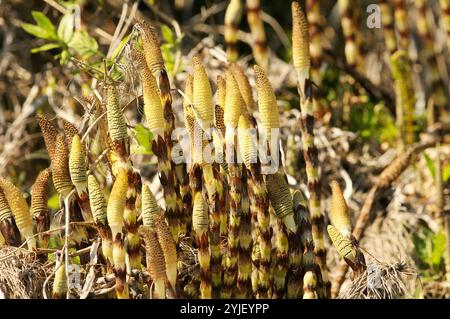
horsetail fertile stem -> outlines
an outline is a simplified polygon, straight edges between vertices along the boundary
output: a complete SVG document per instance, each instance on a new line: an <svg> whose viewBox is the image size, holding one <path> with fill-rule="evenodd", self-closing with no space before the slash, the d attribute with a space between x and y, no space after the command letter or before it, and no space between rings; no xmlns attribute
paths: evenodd
<svg viewBox="0 0 450 319"><path fill-rule="evenodd" d="M168 219L173 238L178 242L178 235L180 231L179 219L178 219L174 176L171 167L170 154L165 141L164 136L166 129L166 123L164 119L164 111L156 81L145 61L140 55L137 55L139 63L143 88L144 104L144 112L148 127L152 133L154 138L152 142L152 148L154 153L158 158L158 168L160 180L163 187L166 204L166 215Z"/></svg>
<svg viewBox="0 0 450 319"><path fill-rule="evenodd" d="M0 177L0 189L3 193L8 205L12 211L17 227L22 235L26 238L28 249L33 251L36 247L36 240L34 236L31 214L27 203L20 190L14 185L9 181L5 179Z"/></svg>
<svg viewBox="0 0 450 319"><path fill-rule="evenodd" d="M424 69L427 70L426 76L431 86L431 91L428 95L430 98L432 95L435 105L441 110L447 106L448 106L448 100L446 94L444 85L441 79L437 57L434 50L435 40L431 32L428 21L428 8L429 4L428 1L420 0L415 0L414 2L418 12L417 30L421 39L422 49L421 48L422 54L421 55L424 60L424 64L428 67Z"/></svg>
<svg viewBox="0 0 450 319"><path fill-rule="evenodd" d="M156 232L164 255L168 280L174 291L176 291L177 269L177 257L176 244L172 236L161 209L158 205L154 196L149 187L144 184L142 188L142 215L143 225Z"/></svg>
<svg viewBox="0 0 450 319"><path fill-rule="evenodd" d="M396 97L396 115L398 131L398 141L400 150L404 149L405 145L411 144L414 142L413 119L413 114L415 102L415 97L412 79L412 69L409 60L405 51L400 50L394 53L391 57L391 70L394 82L394 86Z"/></svg>
<svg viewBox="0 0 450 319"><path fill-rule="evenodd" d="M169 192L168 197L171 197L168 203L166 197L166 212L174 238L178 245L178 238L181 228L186 229L185 225L181 226L182 203L183 199L188 200L191 198L186 198L186 193L182 199L180 192L180 187L186 191L186 186L189 182L185 164L183 160L174 162L173 146L176 141L173 136L173 132L175 128L175 119L172 107L172 98L170 90L170 83L161 51L159 36L145 23L141 23L142 37L145 57L148 68L155 78L157 83L162 104L165 123L164 135L164 139L167 155L167 159L163 159L169 166L165 167L168 180L167 190L171 189L173 194ZM181 154L177 154L177 159L184 156ZM158 145L160 149L164 145Z"/></svg>
<svg viewBox="0 0 450 319"><path fill-rule="evenodd" d="M328 277L328 272L326 262L326 251L323 239L323 233L324 217L322 214L320 204L320 186L318 162L318 151L314 143L314 123L312 98L312 84L309 78L309 62L310 58L308 49L310 45L302 43L308 40L308 30L306 20L302 11L297 2L292 2L292 12L293 26L292 33L293 51L293 60L298 62L294 63L297 73L297 86L300 97L300 127L302 135L302 142L303 156L305 160L308 183L309 197L309 208L311 216L312 226L312 234L315 246L315 251L321 271L325 290L324 296L329 298L330 292L330 283Z"/></svg>
<svg viewBox="0 0 450 319"><path fill-rule="evenodd" d="M331 208L330 213L330 218L331 222L340 233L345 236L350 237L351 235L351 225L350 218L348 212L348 207L339 184L335 179L330 184L332 192Z"/></svg>
<svg viewBox="0 0 450 319"><path fill-rule="evenodd" d="M136 200L138 189L140 192L140 176L132 167L132 163L129 157L130 153L130 142L127 133L127 129L124 116L120 107L117 89L114 85L110 83L107 89L107 107L108 129L111 137L113 149L112 152L117 159L113 164L113 174L117 174L117 170L126 170L128 177L128 188L126 192L126 205L123 214L123 218L127 241L127 253L129 257L131 269L137 269L141 266L139 253L140 245L140 241L136 224L137 217L136 210ZM115 241L114 233L113 240Z"/></svg>
<svg viewBox="0 0 450 319"><path fill-rule="evenodd" d="M53 283L52 292L52 299L66 299L66 295L68 290L67 283L66 271L65 266L63 263L58 262L55 266L56 267L55 276Z"/></svg>
<svg viewBox="0 0 450 319"><path fill-rule="evenodd" d="M253 97L252 88L250 85L248 78L245 73L242 67L235 63L231 63L229 68L233 75L237 83L243 99L247 110L251 112L255 111L255 105Z"/></svg>
<svg viewBox="0 0 450 319"><path fill-rule="evenodd" d="M176 291L177 273L177 261L178 263L176 244L172 236L169 228L162 212L157 214L153 215L154 224L159 243L163 252L166 272L167 278L173 290Z"/></svg>
<svg viewBox="0 0 450 319"><path fill-rule="evenodd" d="M88 188L90 200L90 205L93 216L94 221L102 241L102 253L105 258L107 264L107 268L108 272L112 271L113 263L113 246L112 235L111 230L108 224L107 217L107 204L103 193L94 175L90 174L88 177Z"/></svg>
<svg viewBox="0 0 450 319"><path fill-rule="evenodd" d="M247 169L242 166L242 174L241 178L242 182L241 205L241 211L239 231L239 240L238 263L237 288L236 297L241 299L250 297L252 290L251 280L252 266L252 247L253 243L252 236L252 229L250 207L248 192L248 186L247 182L249 177ZM245 116L242 114L241 118Z"/></svg>
<svg viewBox="0 0 450 319"><path fill-rule="evenodd" d="M286 228L281 218L276 217L278 216L272 216L275 220L274 230L275 244L274 256L272 266L273 264L273 291L272 298L282 299L285 295L286 291L286 278L288 270L289 264L289 251L288 236Z"/></svg>
<svg viewBox="0 0 450 319"><path fill-rule="evenodd" d="M269 65L269 55L268 50L266 44L266 36L263 22L260 15L260 0L247 0L247 20L251 31L252 39L252 47L253 53L256 63L262 67L267 72Z"/></svg>
<svg viewBox="0 0 450 319"><path fill-rule="evenodd" d="M225 39L227 56L229 61L237 61L239 56L237 48L238 38L239 24L241 20L243 10L241 0L230 0L227 9L225 13Z"/></svg>
<svg viewBox="0 0 450 319"><path fill-rule="evenodd" d="M69 170L70 176L72 183L75 187L77 194L77 200L82 211L83 215L83 219L86 221L92 221L92 213L90 208L89 197L87 187L87 177L86 173L87 169L86 160L86 151L84 143L82 143L79 134L74 134L72 140L70 144L69 165Z"/></svg>
<svg viewBox="0 0 450 319"><path fill-rule="evenodd" d="M1 189L0 190L0 232L4 239L7 244L13 246L17 247L21 245L21 236L16 224L13 214Z"/></svg>
<svg viewBox="0 0 450 319"><path fill-rule="evenodd" d="M384 40L386 48L391 55L397 50L397 42L395 33L394 22L394 16L392 8L390 3L385 0L380 0L381 19L383 30Z"/></svg>
<svg viewBox="0 0 450 319"><path fill-rule="evenodd" d="M314 0L306 0L307 14L307 19L309 26L309 33L310 43L309 47L311 56L311 75L314 83L320 86L322 82L322 79L320 75L320 71L322 56L322 42L321 38L322 34L322 28L321 24L322 16L320 10L320 1Z"/></svg>
<svg viewBox="0 0 450 319"><path fill-rule="evenodd" d="M42 116L38 114L35 116L40 127L44 140L44 141L50 160L53 160L53 157L55 153L56 145L56 138L58 134L58 132L54 126L51 122L46 116Z"/></svg>
<svg viewBox="0 0 450 319"><path fill-rule="evenodd" d="M226 84L225 79L221 76L217 76L216 106L215 104L214 123L215 129L213 132L213 140L215 151L215 158L216 162L221 163L219 170L220 174L217 179L218 186L219 206L219 215L220 227L219 232L221 237L227 236L227 224L226 193L225 184L227 171L227 166L225 160L225 139L226 129L224 121L224 110L226 95Z"/></svg>
<svg viewBox="0 0 450 319"><path fill-rule="evenodd" d="M406 0L393 0L395 8L394 11L395 26L399 36L398 41L399 45L399 49L401 49L408 52L409 48L409 35L408 16L406 8Z"/></svg>
<svg viewBox="0 0 450 319"><path fill-rule="evenodd" d="M255 187L254 191L255 195L260 197L262 203L258 208L257 218L259 226L260 246L259 276L258 285L258 297L263 298L271 297L267 294L271 291L271 282L272 282L270 270L271 262L271 242L270 219L267 192L267 188L262 176L259 177L260 174L266 175L266 179L271 176L264 172L262 165L257 164L252 172L252 176ZM280 125L278 108L275 94L266 74L257 64L254 67L258 97L258 106L260 114L261 126L259 130L260 134L260 140L266 141L268 152L272 158L276 157L278 153L277 144L278 146L278 136L272 134L278 132Z"/></svg>
<svg viewBox="0 0 450 319"><path fill-rule="evenodd" d="M128 175L126 170L120 169L117 173L115 182L114 182L108 202L107 209L107 217L108 223L111 229L113 241L113 258L114 272L116 279L116 294L118 299L128 299L129 297L128 284L126 278L126 271L125 258L126 254L124 244L124 213L126 202L128 183Z"/></svg>
<svg viewBox="0 0 450 319"><path fill-rule="evenodd" d="M286 298L291 299L296 299L302 295L302 281L303 277L301 265L304 248L301 241L301 232L304 230L299 228L299 219L298 215L300 214L299 210L302 202L306 202L306 198L300 190L296 190L292 195L292 201L294 217L295 221L297 225L297 230L295 233L291 231L288 235L289 255L289 267L287 275L287 287Z"/></svg>
<svg viewBox="0 0 450 319"><path fill-rule="evenodd" d="M224 122L226 129L225 139L226 145L226 153L225 155L228 166L228 182L230 189L229 194L230 206L229 211L228 234L228 242L226 264L224 276L224 280L221 294L223 298L230 298L232 295L232 291L236 281L239 243L239 230L241 210L241 195L242 191L241 178L241 166L237 162L236 149L237 143L235 134L238 124L239 118L243 104L243 101L236 81L230 70L226 74L226 93L224 111Z"/></svg>
<svg viewBox="0 0 450 319"><path fill-rule="evenodd" d="M193 229L195 233L196 240L198 248L198 258L200 266L200 274L201 280L200 287L201 299L210 299L212 296L211 277L210 258L208 238L209 219L207 207L205 200L201 192L196 192L194 199L193 214Z"/></svg>
<svg viewBox="0 0 450 319"><path fill-rule="evenodd" d="M40 172L37 177L32 187L31 194L31 212L32 216L35 221L37 226L38 238L38 244L40 248L46 248L48 244L49 235L43 234L42 233L49 230L50 226L50 219L48 207L48 183L51 176L51 170L48 168Z"/></svg>
<svg viewBox="0 0 450 319"><path fill-rule="evenodd" d="M154 284L156 296L157 299L165 299L165 282L167 279L165 266L164 255L161 247L158 240L157 236L156 231L147 226L139 226L139 231L143 238L144 238L146 254L147 269Z"/></svg>
<svg viewBox="0 0 450 319"><path fill-rule="evenodd" d="M314 250L314 243L311 231L310 214L308 210L308 201L305 195L299 190L293 197L294 211L300 235L300 244L303 250L303 253L301 261L301 271L299 276L304 278L301 284L299 297L303 297L305 299L315 299L318 297L317 290L318 290L317 283L317 277L321 275L320 268L316 265Z"/></svg>
<svg viewBox="0 0 450 319"><path fill-rule="evenodd" d="M356 20L355 10L358 6L357 1L351 0L338 0L338 5L341 18L341 24L344 37L345 47L345 57L347 62L350 67L355 68L360 66L362 62L362 58L360 54L359 41L357 32L358 28Z"/></svg>
<svg viewBox="0 0 450 319"><path fill-rule="evenodd" d="M444 24L447 35L447 48L449 53L450 51L450 0L440 0L440 4L443 15Z"/></svg>
<svg viewBox="0 0 450 319"><path fill-rule="evenodd" d="M348 207L338 182L334 180L330 184L332 191L332 197L330 217L332 224L328 226L327 230L330 237L339 254L355 272L365 268L365 262L363 254L358 249L356 240L352 234L350 218L348 212Z"/></svg>

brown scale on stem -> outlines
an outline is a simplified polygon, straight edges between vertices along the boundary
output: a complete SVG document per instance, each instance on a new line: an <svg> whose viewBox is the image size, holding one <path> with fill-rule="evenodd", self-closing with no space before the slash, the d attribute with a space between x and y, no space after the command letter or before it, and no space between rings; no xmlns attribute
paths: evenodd
<svg viewBox="0 0 450 319"><path fill-rule="evenodd" d="M7 245L13 246L17 247L21 245L21 236L18 228L14 219L13 214L2 191L0 189L0 231Z"/></svg>
<svg viewBox="0 0 450 319"><path fill-rule="evenodd" d="M51 170L48 168L39 173L32 187L31 192L31 212L32 216L35 221L37 226L38 238L38 244L40 248L47 248L48 242L50 235L41 233L49 230L50 226L50 217L48 207L48 182L52 175Z"/></svg>

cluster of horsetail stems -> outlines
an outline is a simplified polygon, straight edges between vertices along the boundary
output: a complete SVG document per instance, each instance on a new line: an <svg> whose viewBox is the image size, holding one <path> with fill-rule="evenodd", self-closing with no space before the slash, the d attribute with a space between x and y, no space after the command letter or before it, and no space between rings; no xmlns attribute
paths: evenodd
<svg viewBox="0 0 450 319"><path fill-rule="evenodd" d="M62 120L62 130L57 128L54 120L42 115L36 115L51 164L39 173L31 189L31 207L27 202L20 189L0 176L0 233L7 245L20 247L23 236L30 251L49 250L51 214L48 208L50 181L65 204L69 243L77 249L86 247L94 236L89 227L95 228L101 240L101 272L115 277L114 293L119 300L137 296L134 284L142 278L146 278L151 298L181 297L196 298L298 298L311 299L336 297L349 267L356 277L366 270L365 258L358 243L365 232L376 197L391 185L409 165L416 154L428 146L414 143L413 116L415 97L412 79L412 66L407 53L409 44L405 0L395 0L395 16L388 1L381 1L383 29L395 90L400 145L404 150L381 173L369 193L353 228L350 221L348 206L338 181L331 181L331 207L327 232L342 261L335 275L332 291L327 268L318 153L315 142L313 82L320 85L321 79L319 72L322 57L320 5L318 1L306 0L307 18L298 2L292 1L292 52L300 105L301 152L292 137L288 138L289 157L303 158L306 165L307 194L290 186L284 167L273 167L264 160L268 158L278 164L280 119L276 96L268 75L269 58L259 0L247 0L247 17L253 42L254 70L257 104L246 71L238 64L237 40L243 6L240 0L230 0L225 15L225 38L228 62L225 73L217 76L215 98L207 71L198 54L192 58L192 72L186 74L183 96L184 124L189 134L191 163L189 169L181 151L176 151L175 122L170 84L157 32L143 20L135 26L143 42L131 47L131 58L138 67L142 88L145 121L152 136L151 148L158 161L156 165L165 205L160 206L151 190L131 161L131 144L118 83L107 77L104 82L104 101L94 101L99 135L113 181L109 196L103 191L108 181L91 161L89 139L69 121ZM350 68L359 68L362 63L355 13L352 0L338 0L345 43L345 58ZM439 107L438 76L432 38L426 22L426 1L417 0L419 31L426 60L433 76L432 93ZM67 298L72 292L68 286L68 254L56 258L51 298ZM188 245L195 264L185 271L182 257ZM448 28L449 1L441 0ZM446 259L447 277L450 272L450 249ZM450 232L449 216L445 216L443 226ZM437 209L443 211L442 194ZM436 179L437 189L442 188L442 180ZM400 36L398 48L394 27ZM149 276L134 276L146 270ZM438 159L436 171L443 169ZM266 158L258 156L266 150Z"/></svg>
<svg viewBox="0 0 450 319"><path fill-rule="evenodd" d="M292 30L293 58L294 64L297 74L297 87L300 97L300 114L301 112L300 124L302 139L303 156L305 160L309 195L309 208L311 216L312 228L312 234L314 241L316 254L321 271L323 284L323 296L329 297L331 286L328 276L328 272L326 262L326 252L323 237L324 217L321 210L320 203L320 192L318 160L318 151L314 143L314 127L312 87L312 83L310 79L310 64L309 41L308 25L304 14L297 2L292 2Z"/></svg>

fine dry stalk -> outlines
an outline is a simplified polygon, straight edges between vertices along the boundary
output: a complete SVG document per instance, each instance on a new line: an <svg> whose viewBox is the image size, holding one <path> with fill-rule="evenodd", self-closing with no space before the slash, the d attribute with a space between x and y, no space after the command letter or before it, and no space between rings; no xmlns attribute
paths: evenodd
<svg viewBox="0 0 450 319"><path fill-rule="evenodd" d="M269 66L269 56L268 49L266 45L266 36L263 22L260 16L260 0L247 0L247 18L248 24L250 28L252 37L252 45L253 55L257 64L267 71Z"/></svg>
<svg viewBox="0 0 450 319"><path fill-rule="evenodd" d="M113 246L112 235L111 230L108 224L107 217L107 203L104 196L103 192L97 180L94 175L90 174L88 176L88 188L90 200L90 205L93 216L94 222L97 228L99 234L101 238L102 247L102 253L106 261L107 271L109 273L113 271Z"/></svg>
<svg viewBox="0 0 450 319"><path fill-rule="evenodd" d="M302 137L302 146L303 154L306 164L306 170L308 182L309 200L309 208L311 216L312 230L312 235L314 240L315 252L321 270L324 287L319 287L319 296L329 298L331 285L328 276L328 271L326 263L326 251L323 238L324 217L322 214L320 204L320 185L318 161L318 151L314 143L314 127L312 87L312 83L310 80L310 65L309 42L308 25L303 12L297 2L292 2L292 20L293 26L292 30L293 58L294 64L297 74L297 87L300 97L300 112L301 110L300 126Z"/></svg>
<svg viewBox="0 0 450 319"><path fill-rule="evenodd" d="M426 66L427 66L425 75L429 82L431 87L431 92L429 92L429 97L433 97L435 105L441 110L447 106L447 101L448 101L443 83L440 76L437 59L434 48L435 41L429 27L428 18L428 13L429 9L427 8L430 4L424 0L415 0L414 2L418 11L417 22L417 28L422 44L422 48L421 52Z"/></svg>
<svg viewBox="0 0 450 319"><path fill-rule="evenodd" d="M237 48L238 38L239 24L241 20L243 7L242 6L241 0L230 0L225 13L225 17L224 21L225 25L225 34L224 34L226 46L227 57L229 62L238 61L239 55Z"/></svg>
<svg viewBox="0 0 450 319"><path fill-rule="evenodd" d="M391 70L394 82L394 88L396 96L396 117L398 133L398 142L400 150L404 149L406 145L411 145L414 141L413 120L413 116L415 101L415 97L412 79L412 72L409 60L405 51L400 50L394 53L391 57Z"/></svg>
<svg viewBox="0 0 450 319"><path fill-rule="evenodd" d="M409 35L408 16L406 8L406 0L393 0L395 8L394 11L395 26L399 36L398 41L399 45L399 49L401 49L408 52L409 48Z"/></svg>
<svg viewBox="0 0 450 319"><path fill-rule="evenodd" d="M50 229L50 217L48 207L48 183L51 176L51 170L48 168L40 172L37 177L32 187L31 192L31 213L33 218L36 223L36 228L38 235L38 244L39 248L47 248L48 242L50 235L48 234L42 234Z"/></svg>
<svg viewBox="0 0 450 319"><path fill-rule="evenodd" d="M13 214L1 189L0 190L0 232L4 240L8 245L18 247L21 243L21 236L18 228L14 219Z"/></svg>

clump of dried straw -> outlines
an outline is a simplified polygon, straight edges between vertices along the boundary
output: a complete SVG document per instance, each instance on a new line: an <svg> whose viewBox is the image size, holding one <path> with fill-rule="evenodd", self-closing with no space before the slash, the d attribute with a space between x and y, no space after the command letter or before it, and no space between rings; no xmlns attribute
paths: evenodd
<svg viewBox="0 0 450 319"><path fill-rule="evenodd" d="M25 249L8 246L0 247L0 299L33 299L42 298L42 290L47 274L45 269L38 259L36 254Z"/></svg>
<svg viewBox="0 0 450 319"><path fill-rule="evenodd" d="M372 260L367 266L367 269L346 288L340 292L338 299L395 299L412 298L420 279L414 268L413 268L403 261L387 264Z"/></svg>

